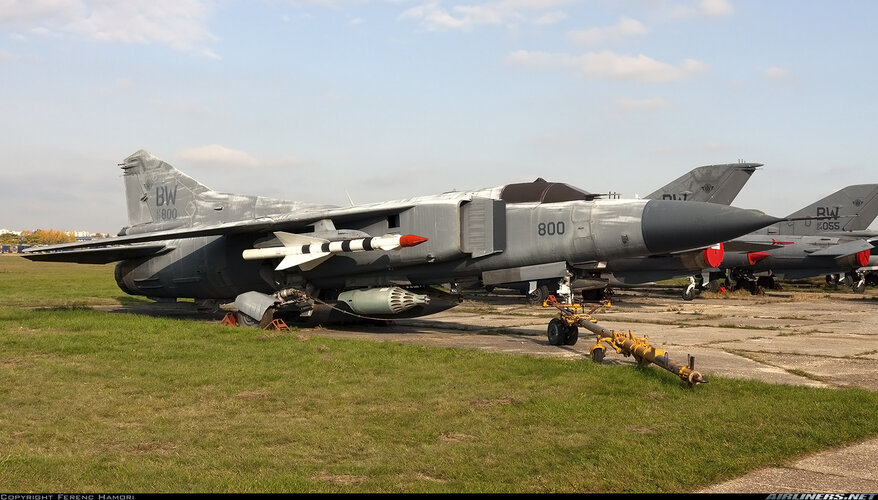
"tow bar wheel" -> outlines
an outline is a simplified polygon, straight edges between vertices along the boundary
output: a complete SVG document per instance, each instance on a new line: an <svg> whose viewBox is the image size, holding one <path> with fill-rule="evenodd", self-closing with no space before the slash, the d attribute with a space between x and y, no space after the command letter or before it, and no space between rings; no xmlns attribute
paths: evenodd
<svg viewBox="0 0 878 500"><path fill-rule="evenodd" d="M550 345L563 345L566 335L566 326L562 320L558 318L553 318L548 325L547 331L548 341Z"/></svg>

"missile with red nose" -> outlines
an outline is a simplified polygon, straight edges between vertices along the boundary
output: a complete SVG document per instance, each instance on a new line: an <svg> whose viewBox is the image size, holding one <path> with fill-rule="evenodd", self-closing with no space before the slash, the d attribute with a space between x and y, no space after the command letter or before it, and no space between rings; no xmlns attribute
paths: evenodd
<svg viewBox="0 0 878 500"><path fill-rule="evenodd" d="M304 271L312 269L335 254L381 250L386 251L396 250L405 247L411 247L427 241L428 238L410 234L404 235L398 234L336 241L332 241L293 233L275 232L276 236L284 246L275 247L247 249L243 251L242 257L246 260L252 260L278 258L284 258L275 270L282 270L297 266Z"/></svg>

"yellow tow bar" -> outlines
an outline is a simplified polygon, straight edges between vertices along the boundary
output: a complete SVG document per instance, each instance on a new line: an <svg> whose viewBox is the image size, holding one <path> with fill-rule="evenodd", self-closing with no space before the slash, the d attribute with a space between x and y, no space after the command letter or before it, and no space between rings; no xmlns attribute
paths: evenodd
<svg viewBox="0 0 878 500"><path fill-rule="evenodd" d="M580 304L562 304L555 302L546 305L554 305L560 312L559 317L551 319L548 329L549 343L555 345L573 345L578 337L578 327L583 327L596 335L596 343L588 350L594 361L600 363L603 359L606 344L625 357L633 356L640 365L652 363L678 376L690 386L709 382L694 368L694 357L690 355L686 366L670 360L666 351L656 348L649 344L647 336L635 337L630 331L626 334L599 326L596 319L590 314L607 303L599 304L588 313L583 312Z"/></svg>

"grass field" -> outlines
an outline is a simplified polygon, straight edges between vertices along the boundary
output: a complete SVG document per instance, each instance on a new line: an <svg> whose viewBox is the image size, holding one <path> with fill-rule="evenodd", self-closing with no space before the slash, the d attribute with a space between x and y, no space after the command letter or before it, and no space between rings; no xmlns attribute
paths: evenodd
<svg viewBox="0 0 878 500"><path fill-rule="evenodd" d="M30 263L18 257L0 256L0 473L0 492L684 492L762 467L787 463L806 453L878 435L878 393L861 390L813 389L711 377L711 383L688 390L672 375L661 370L480 352L321 337L318 331L269 332L210 323L101 312L85 306L133 301L116 288L112 267Z"/></svg>

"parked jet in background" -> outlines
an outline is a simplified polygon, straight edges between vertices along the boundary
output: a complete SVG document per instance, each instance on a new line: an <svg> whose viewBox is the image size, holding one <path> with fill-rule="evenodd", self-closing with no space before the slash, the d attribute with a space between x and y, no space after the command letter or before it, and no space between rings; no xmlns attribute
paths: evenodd
<svg viewBox="0 0 878 500"><path fill-rule="evenodd" d="M708 203L655 200L602 200L566 184L542 182L513 184L465 192L455 192L360 206L338 207L215 192L142 149L122 162L129 223L117 237L34 249L26 256L32 260L95 263L116 262L116 281L124 292L165 300L193 297L200 304L234 310L241 322L266 324L276 317L329 320L344 314L387 318L429 314L456 304L437 300L430 285L483 280L490 273L522 274L559 264L588 268L613 259L669 253L725 241L781 220L749 210ZM308 261L309 253L320 256Z"/></svg>
<svg viewBox="0 0 878 500"><path fill-rule="evenodd" d="M788 216L785 221L765 227L751 234L726 242L725 257L718 269L708 270L708 289L716 290L720 279L727 278L730 288L745 288L756 294L764 287L775 288L775 278L796 279L839 273L846 276L856 292L862 292L865 286L865 274L857 272L859 268L869 265L870 251L877 233L864 231L878 215L878 184L860 184L846 187ZM684 294L684 298L691 301L691 295ZM749 250L735 251L749 246ZM760 245L765 247L755 251Z"/></svg>

